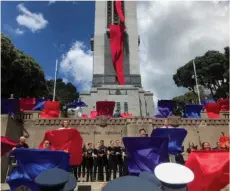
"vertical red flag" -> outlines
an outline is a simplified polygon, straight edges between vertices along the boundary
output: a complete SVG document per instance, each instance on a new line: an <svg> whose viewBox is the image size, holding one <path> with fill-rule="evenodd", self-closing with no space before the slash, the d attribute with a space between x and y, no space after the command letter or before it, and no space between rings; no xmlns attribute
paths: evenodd
<svg viewBox="0 0 230 191"><path fill-rule="evenodd" d="M120 0L116 0L115 3L116 10L118 15L119 15L120 20L123 22L125 22L125 18L122 10L122 5Z"/></svg>
<svg viewBox="0 0 230 191"><path fill-rule="evenodd" d="M124 68L123 64L124 60L124 26L122 25L110 25L110 45L112 57L112 61L115 69L118 81L120 85L124 85L125 83L124 72Z"/></svg>
<svg viewBox="0 0 230 191"><path fill-rule="evenodd" d="M52 130L46 131L43 141L40 143L39 148L42 149L43 147L43 143L46 139L47 140L51 143L51 150L59 150L64 151L70 153L70 164L73 165L77 165L81 164L82 160L82 148L83 140L78 130L74 128L64 128L62 129Z"/></svg>
<svg viewBox="0 0 230 191"><path fill-rule="evenodd" d="M219 191L224 188L229 184L229 151L193 151L189 156L186 162L185 166L186 166L192 170L195 176L195 177L194 181L188 184L188 187L189 191Z"/></svg>

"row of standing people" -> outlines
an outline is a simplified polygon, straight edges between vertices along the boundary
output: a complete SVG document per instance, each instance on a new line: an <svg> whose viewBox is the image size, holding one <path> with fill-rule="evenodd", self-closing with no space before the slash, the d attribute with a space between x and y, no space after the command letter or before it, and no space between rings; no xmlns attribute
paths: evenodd
<svg viewBox="0 0 230 191"><path fill-rule="evenodd" d="M106 147L103 140L99 141L101 142L98 142L95 148L93 148L92 143L88 143L87 146L83 146L83 160L81 164L81 165L72 167L74 175L75 175L76 179L80 180L81 179L86 179L87 183L89 181L93 182L94 181L101 181L99 182L108 181L117 178L117 174L120 178L120 176L127 175L128 171L126 161L125 149L120 146L120 141L118 140L114 141L110 141L110 146Z"/></svg>

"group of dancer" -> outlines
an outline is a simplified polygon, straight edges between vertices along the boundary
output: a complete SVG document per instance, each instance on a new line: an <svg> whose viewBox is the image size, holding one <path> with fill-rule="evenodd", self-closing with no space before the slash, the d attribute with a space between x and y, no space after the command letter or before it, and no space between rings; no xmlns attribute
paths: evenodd
<svg viewBox="0 0 230 191"><path fill-rule="evenodd" d="M74 175L75 175L76 179L80 180L84 182L86 179L86 182L90 181L91 182L98 181L102 182L104 181L108 182L112 179L116 179L118 175L119 177L127 174L126 157L124 148L120 146L120 142L121 141L117 140L115 142L111 140L110 142L110 146L106 147L103 140L99 141L93 149L93 145L92 143L88 143L86 147L86 145L83 146L82 154L83 152L83 160L81 164L81 165L72 167Z"/></svg>

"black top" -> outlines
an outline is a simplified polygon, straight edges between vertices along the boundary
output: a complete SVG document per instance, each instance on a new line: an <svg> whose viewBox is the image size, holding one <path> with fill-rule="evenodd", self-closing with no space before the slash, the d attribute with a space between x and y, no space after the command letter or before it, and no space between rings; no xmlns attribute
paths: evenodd
<svg viewBox="0 0 230 191"><path fill-rule="evenodd" d="M115 147L113 147L110 146L106 149L110 152L109 156L109 159L113 159L112 160L116 158L115 151Z"/></svg>
<svg viewBox="0 0 230 191"><path fill-rule="evenodd" d="M98 150L98 156L100 157L107 158L107 150L105 146L101 146ZM103 156L100 156L101 155Z"/></svg>
<svg viewBox="0 0 230 191"><path fill-rule="evenodd" d="M16 145L16 148L29 148L28 144L27 143L24 143Z"/></svg>
<svg viewBox="0 0 230 191"><path fill-rule="evenodd" d="M118 161L122 161L122 147L118 146L115 146L114 149L115 154L116 158Z"/></svg>
<svg viewBox="0 0 230 191"><path fill-rule="evenodd" d="M93 156L93 152L95 151L91 148L87 149L86 153L87 151L87 158L92 158Z"/></svg>

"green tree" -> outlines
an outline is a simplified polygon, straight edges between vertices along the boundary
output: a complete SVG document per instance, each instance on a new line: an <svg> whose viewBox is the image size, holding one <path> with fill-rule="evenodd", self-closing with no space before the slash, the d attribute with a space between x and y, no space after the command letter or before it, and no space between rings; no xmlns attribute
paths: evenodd
<svg viewBox="0 0 230 191"><path fill-rule="evenodd" d="M186 104L199 104L198 96L194 93L192 92L188 92L183 95L175 97L171 100L173 100L181 102L184 102ZM205 93L200 92L200 98L202 99L206 97L210 97L204 94Z"/></svg>
<svg viewBox="0 0 230 191"><path fill-rule="evenodd" d="M206 52L203 56L195 58L196 69L198 81L199 85L201 85L205 88L210 90L211 94L212 97L217 99L221 97L225 98L229 96L229 67L228 69L229 63L229 47L225 47L225 54L221 53L217 51L210 51ZM178 69L176 73L176 74L173 75L173 79L175 83L178 87L183 87L187 88L195 94L196 94L195 87L195 83L193 65L193 59L186 64Z"/></svg>
<svg viewBox="0 0 230 191"><path fill-rule="evenodd" d="M1 93L2 97L9 97L10 94L13 93L18 97L23 97L27 96L34 97L42 97L47 90L46 86L46 82L44 73L41 67L33 58L21 51L15 48L11 41L8 37L1 33L1 53L2 57L1 58L2 80L2 86Z"/></svg>
<svg viewBox="0 0 230 191"><path fill-rule="evenodd" d="M68 103L70 103L79 98L79 95L75 86L71 83L66 83L60 78L59 77L56 81L56 95L55 99L58 100L64 105ZM50 98L51 99L53 98L54 80L49 80L48 79L47 84L48 91L46 96Z"/></svg>

